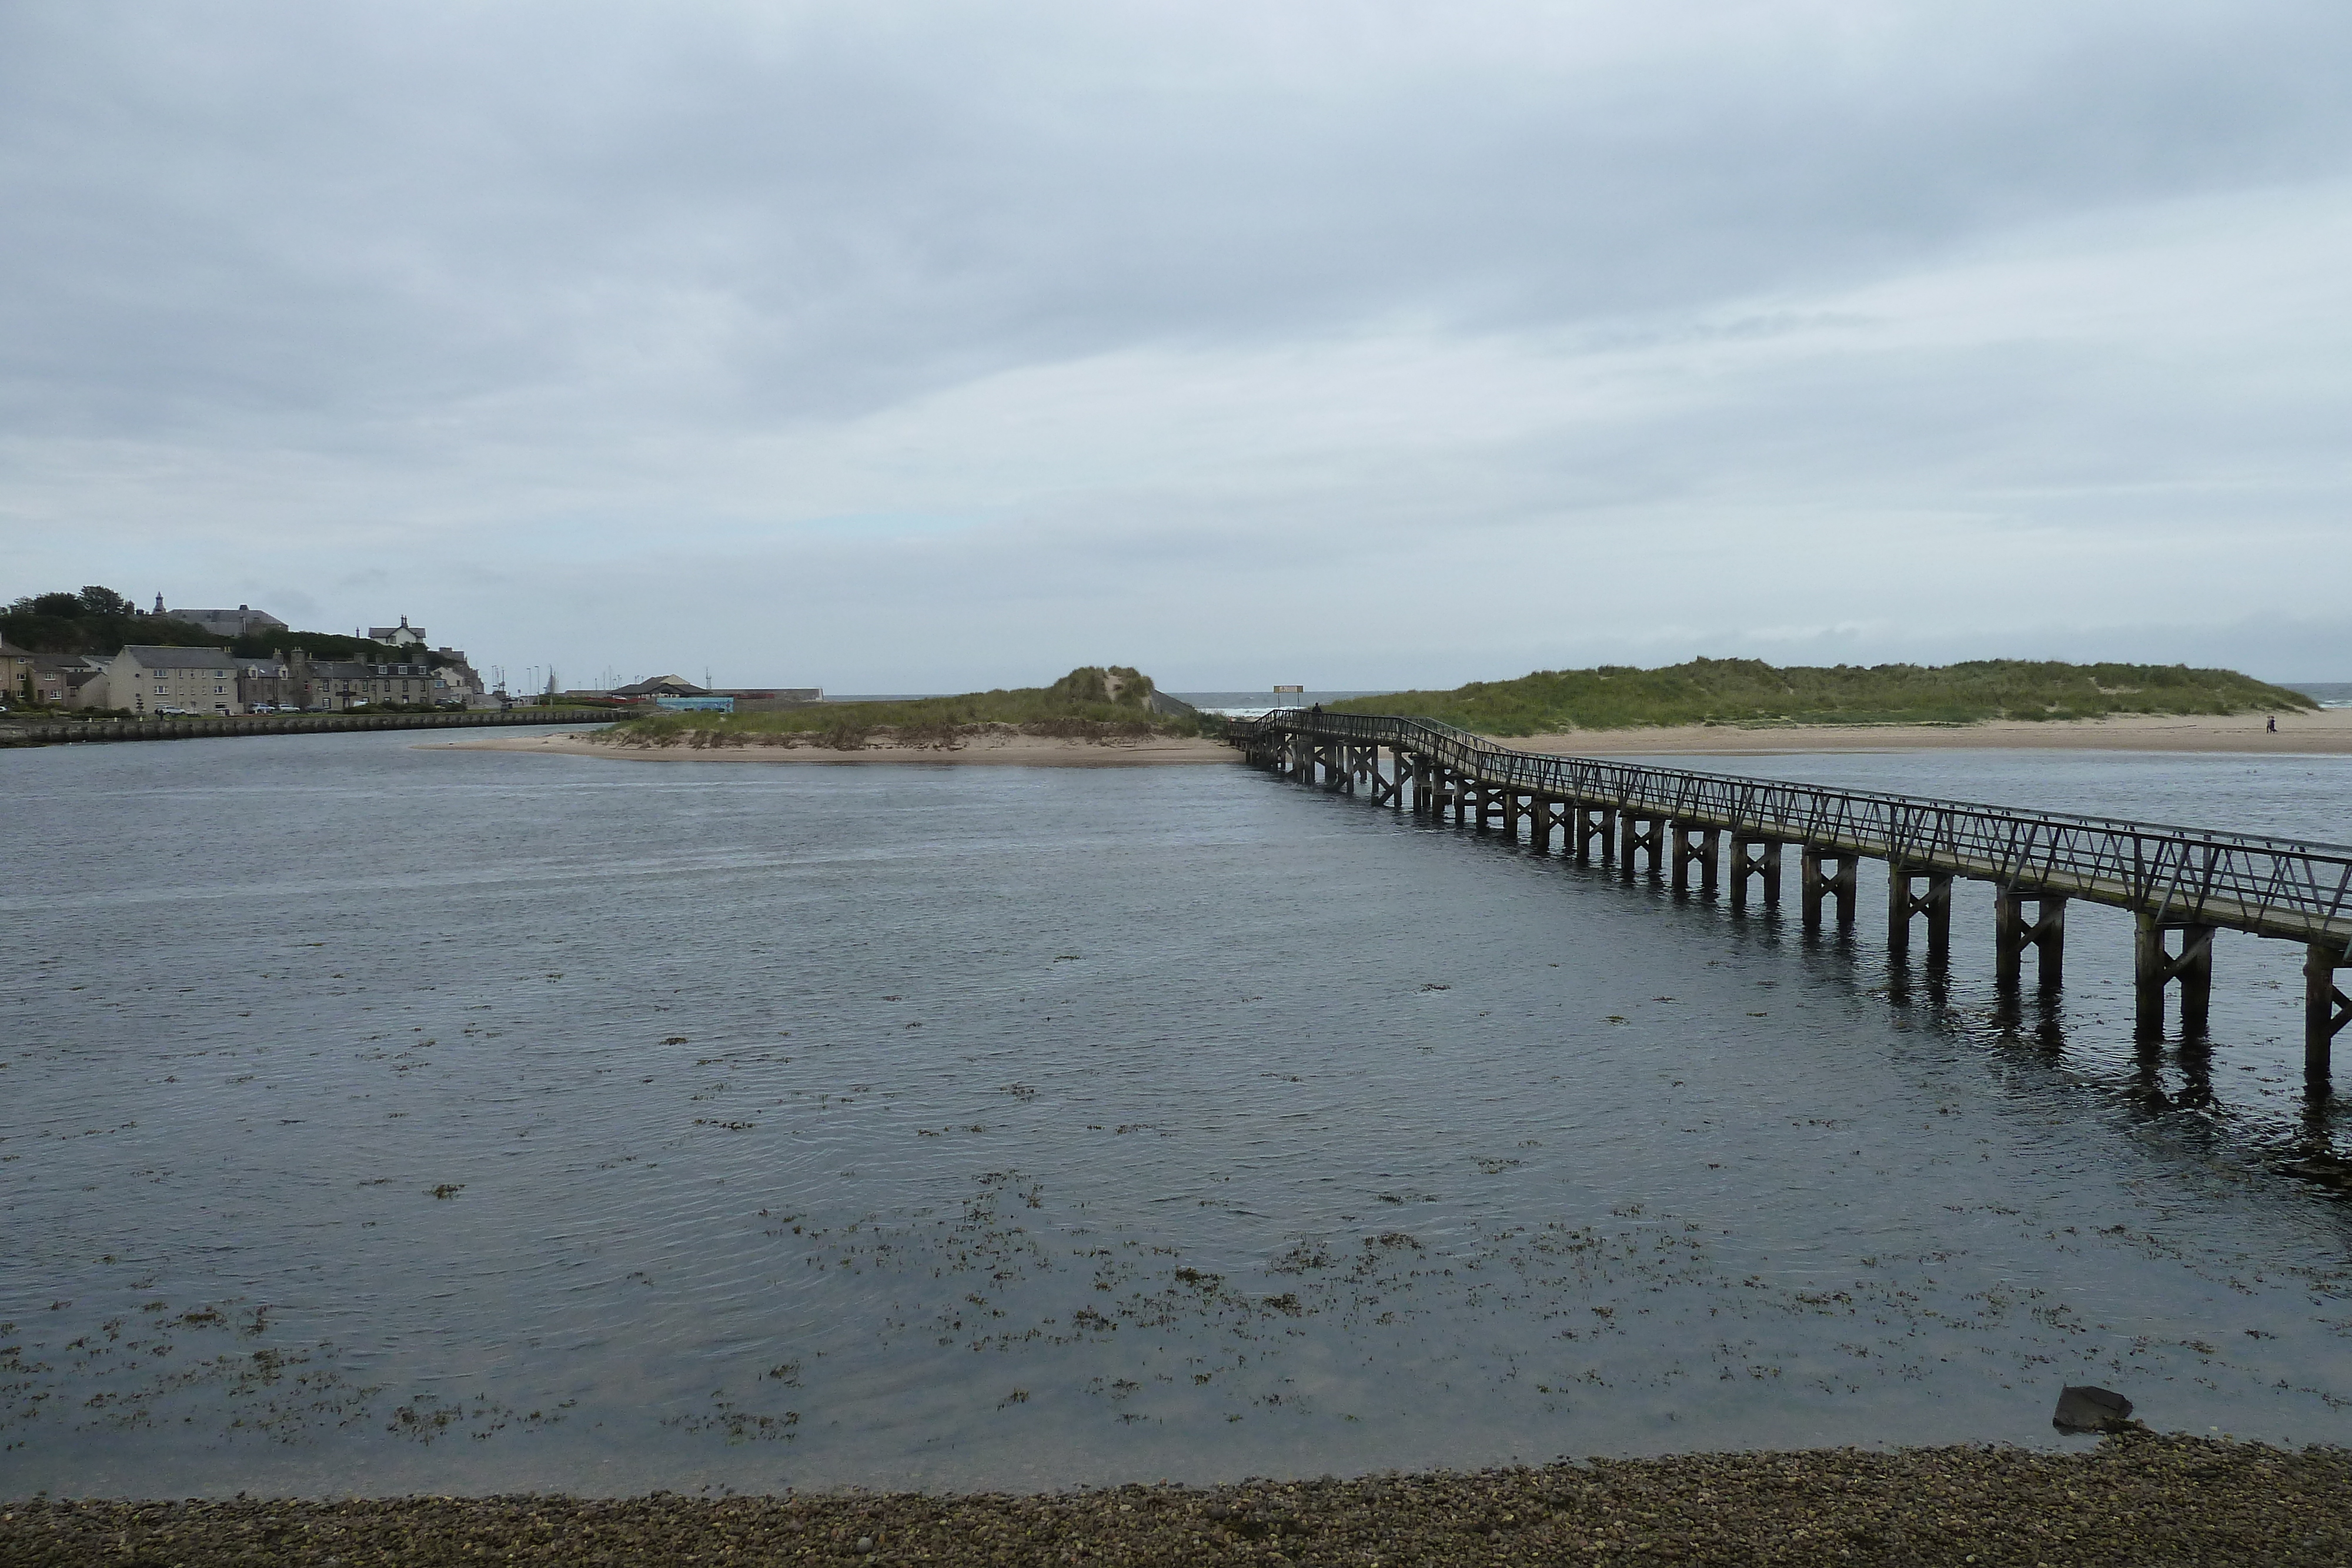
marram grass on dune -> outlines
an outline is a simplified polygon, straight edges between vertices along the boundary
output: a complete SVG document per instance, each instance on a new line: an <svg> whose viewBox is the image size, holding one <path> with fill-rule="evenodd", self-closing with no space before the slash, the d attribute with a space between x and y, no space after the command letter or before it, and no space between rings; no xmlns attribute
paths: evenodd
<svg viewBox="0 0 2352 1568"><path fill-rule="evenodd" d="M1156 705L1153 680L1129 666L1083 666L1045 687L1005 689L904 701L818 705L771 712L728 714L700 712L652 714L632 718L588 738L623 746L706 747L741 745L796 745L858 751L875 744L951 750L983 732L1015 733L1077 741L1132 740L1150 737L1192 737L1201 733L1201 719L1181 705Z"/></svg>
<svg viewBox="0 0 2352 1568"><path fill-rule="evenodd" d="M1981 659L1937 667L1910 664L1780 668L1755 659L1700 659L1652 670L1623 666L1537 672L1514 680L1474 683L1446 692L1412 691L1335 703L1333 711L1403 715L1434 719L1484 734L1509 737L1568 731L1687 725L1968 724L1991 719L2078 720L2126 714L2189 715L2305 711L2317 706L2311 698L2231 671L2156 665Z"/></svg>

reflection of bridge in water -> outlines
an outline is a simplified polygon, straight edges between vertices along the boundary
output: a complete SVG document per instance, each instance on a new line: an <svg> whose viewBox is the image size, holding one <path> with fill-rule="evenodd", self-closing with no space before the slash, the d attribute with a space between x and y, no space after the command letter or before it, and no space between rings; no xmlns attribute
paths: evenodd
<svg viewBox="0 0 2352 1568"><path fill-rule="evenodd" d="M1780 904L1784 847L1797 849L1804 928L1818 931L1827 904L1841 927L1853 924L1859 860L1884 860L1889 872L1887 944L1892 956L1908 956L1916 920L1923 915L1929 970L1948 967L1952 881L1963 877L1994 885L1997 977L2005 989L2018 987L2029 949L2045 991L2062 983L2067 902L2079 898L2130 911L2136 919L2136 1034L2144 1040L2164 1036L2168 988L2177 986L2183 1039L2205 1035L2213 968L2212 935L2224 927L2305 946L2306 1080L2325 1091L2333 1038L2352 1020L2352 1001L2336 984L2336 971L2352 967L2352 848L1517 752L1433 721L1290 709L1234 725L1229 732L1252 762L1341 793L1369 793L1373 803L1519 836L1541 854L1557 840L1563 854L1713 895L1727 876L1733 907L1744 907L1755 885L1767 907Z"/></svg>

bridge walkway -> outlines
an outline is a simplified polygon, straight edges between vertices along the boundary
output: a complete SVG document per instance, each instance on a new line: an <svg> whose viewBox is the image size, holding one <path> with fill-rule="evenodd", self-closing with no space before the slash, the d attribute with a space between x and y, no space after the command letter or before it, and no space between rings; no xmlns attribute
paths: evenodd
<svg viewBox="0 0 2352 1568"><path fill-rule="evenodd" d="M2002 984L2016 984L2030 949L2045 988L2062 982L2065 904L2077 898L2128 911L2136 917L2136 1026L2142 1038L2162 1037L2168 987L2179 989L2183 1035L2202 1034L2210 1000L2212 933L2227 928L2305 947L2306 1074L2324 1084L2334 1037L2352 1022L2352 1003L2336 980L2352 964L2352 847L1528 753L1430 720L1291 709L1233 726L1231 736L1253 762L1339 790L1368 789L1375 802L1519 832L1545 852L1558 830L1565 853L1673 880L1713 894L1727 872L1736 905L1759 881L1767 906L1779 904L1784 845L1799 850L1806 926L1817 927L1828 904L1842 925L1852 922L1857 860L1886 862L1889 949L1907 954L1914 919L1925 915L1930 966L1948 961L1950 889L1954 879L1989 883L1995 888L1997 955Z"/></svg>

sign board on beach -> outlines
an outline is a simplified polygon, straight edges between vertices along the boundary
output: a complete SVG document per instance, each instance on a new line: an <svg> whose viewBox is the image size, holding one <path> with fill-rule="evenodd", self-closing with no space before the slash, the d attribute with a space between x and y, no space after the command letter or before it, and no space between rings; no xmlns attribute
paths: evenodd
<svg viewBox="0 0 2352 1568"><path fill-rule="evenodd" d="M1273 687L1274 694L1277 695L1303 695L1305 689L1303 685L1277 685Z"/></svg>

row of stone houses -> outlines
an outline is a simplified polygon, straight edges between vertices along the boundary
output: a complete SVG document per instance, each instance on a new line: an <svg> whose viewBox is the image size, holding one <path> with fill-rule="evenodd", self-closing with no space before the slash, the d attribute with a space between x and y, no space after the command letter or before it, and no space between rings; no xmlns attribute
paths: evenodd
<svg viewBox="0 0 2352 1568"><path fill-rule="evenodd" d="M16 701L59 707L127 710L141 716L163 714L235 715L262 710L343 711L397 704L473 706L496 706L461 653L440 649L441 663L320 660L299 649L283 658L241 659L225 649L131 645L110 656L32 654L0 644L0 677Z"/></svg>

